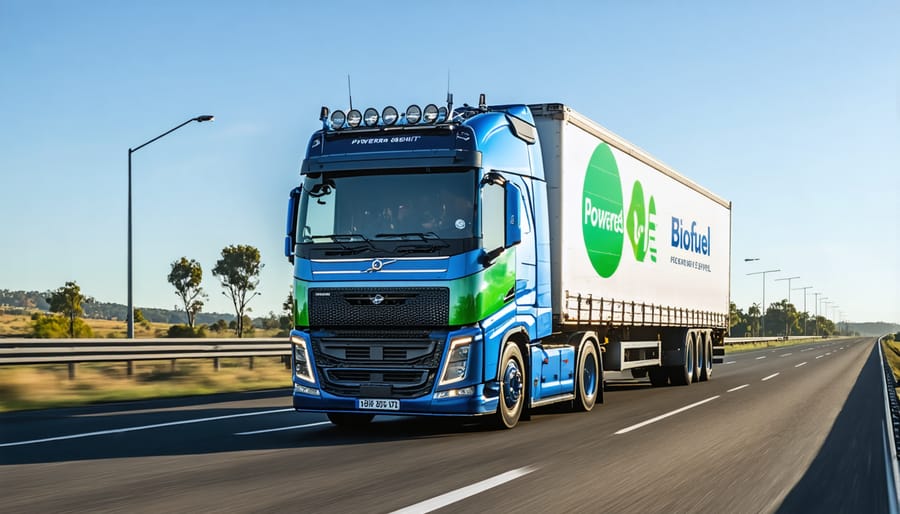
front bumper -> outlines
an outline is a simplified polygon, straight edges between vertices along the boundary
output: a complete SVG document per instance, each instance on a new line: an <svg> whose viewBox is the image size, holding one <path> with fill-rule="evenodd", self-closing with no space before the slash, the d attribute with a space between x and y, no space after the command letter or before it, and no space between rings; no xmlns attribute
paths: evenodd
<svg viewBox="0 0 900 514"><path fill-rule="evenodd" d="M293 406L297 411L306 412L336 412L390 415L437 416L443 415L472 416L490 414L496 412L498 404L497 386L483 384L476 384L474 395L470 396L435 399L432 394L417 398L405 399L399 399L400 405L400 410L380 410L358 409L356 398L337 396L326 392L320 389L318 397L296 392L293 393Z"/></svg>

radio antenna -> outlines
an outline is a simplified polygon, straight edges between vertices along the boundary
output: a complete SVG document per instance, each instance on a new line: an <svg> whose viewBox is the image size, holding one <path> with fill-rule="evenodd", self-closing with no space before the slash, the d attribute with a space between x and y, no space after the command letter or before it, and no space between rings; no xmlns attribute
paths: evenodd
<svg viewBox="0 0 900 514"><path fill-rule="evenodd" d="M353 110L352 98L351 81L350 75L349 73L347 77L348 87L348 93L350 106L350 110Z"/></svg>

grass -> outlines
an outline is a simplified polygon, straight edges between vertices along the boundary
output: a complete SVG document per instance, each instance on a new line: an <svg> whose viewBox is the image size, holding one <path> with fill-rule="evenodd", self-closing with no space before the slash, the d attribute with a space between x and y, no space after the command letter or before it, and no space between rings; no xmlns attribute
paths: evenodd
<svg viewBox="0 0 900 514"><path fill-rule="evenodd" d="M214 371L212 359L189 359L176 361L173 369L172 361L135 361L133 376L127 376L126 363L86 363L78 365L75 380L69 380L67 365L14 366L0 367L0 412L83 405L96 403L185 396L291 387L291 376L279 357L255 357L253 370L249 369L247 358L220 359L220 371Z"/></svg>
<svg viewBox="0 0 900 514"><path fill-rule="evenodd" d="M897 341L892 338L886 338L882 340L882 350L891 368L895 379L895 383L900 383L900 341ZM896 388L898 395L900 395L900 387Z"/></svg>

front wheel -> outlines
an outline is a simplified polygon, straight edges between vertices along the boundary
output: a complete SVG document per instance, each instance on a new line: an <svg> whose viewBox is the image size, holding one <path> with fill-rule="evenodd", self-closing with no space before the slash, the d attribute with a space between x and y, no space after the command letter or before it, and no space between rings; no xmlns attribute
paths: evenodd
<svg viewBox="0 0 900 514"><path fill-rule="evenodd" d="M524 406L525 399L524 395L525 389L524 362L521 351L515 343L507 342L501 357L499 402L495 419L496 425L500 428L509 429L515 427L521 416Z"/></svg>

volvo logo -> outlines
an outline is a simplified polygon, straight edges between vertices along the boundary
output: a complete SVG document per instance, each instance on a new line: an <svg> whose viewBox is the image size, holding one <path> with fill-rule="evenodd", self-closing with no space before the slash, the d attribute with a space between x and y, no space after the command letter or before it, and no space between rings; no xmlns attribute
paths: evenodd
<svg viewBox="0 0 900 514"><path fill-rule="evenodd" d="M374 259L371 264L369 268L364 271L367 273L376 272L381 270L385 266L396 262L396 259L389 259L385 260L379 259Z"/></svg>
<svg viewBox="0 0 900 514"><path fill-rule="evenodd" d="M375 296L371 297L371 300L372 304L376 305L380 305L385 299L381 294L376 294Z"/></svg>

